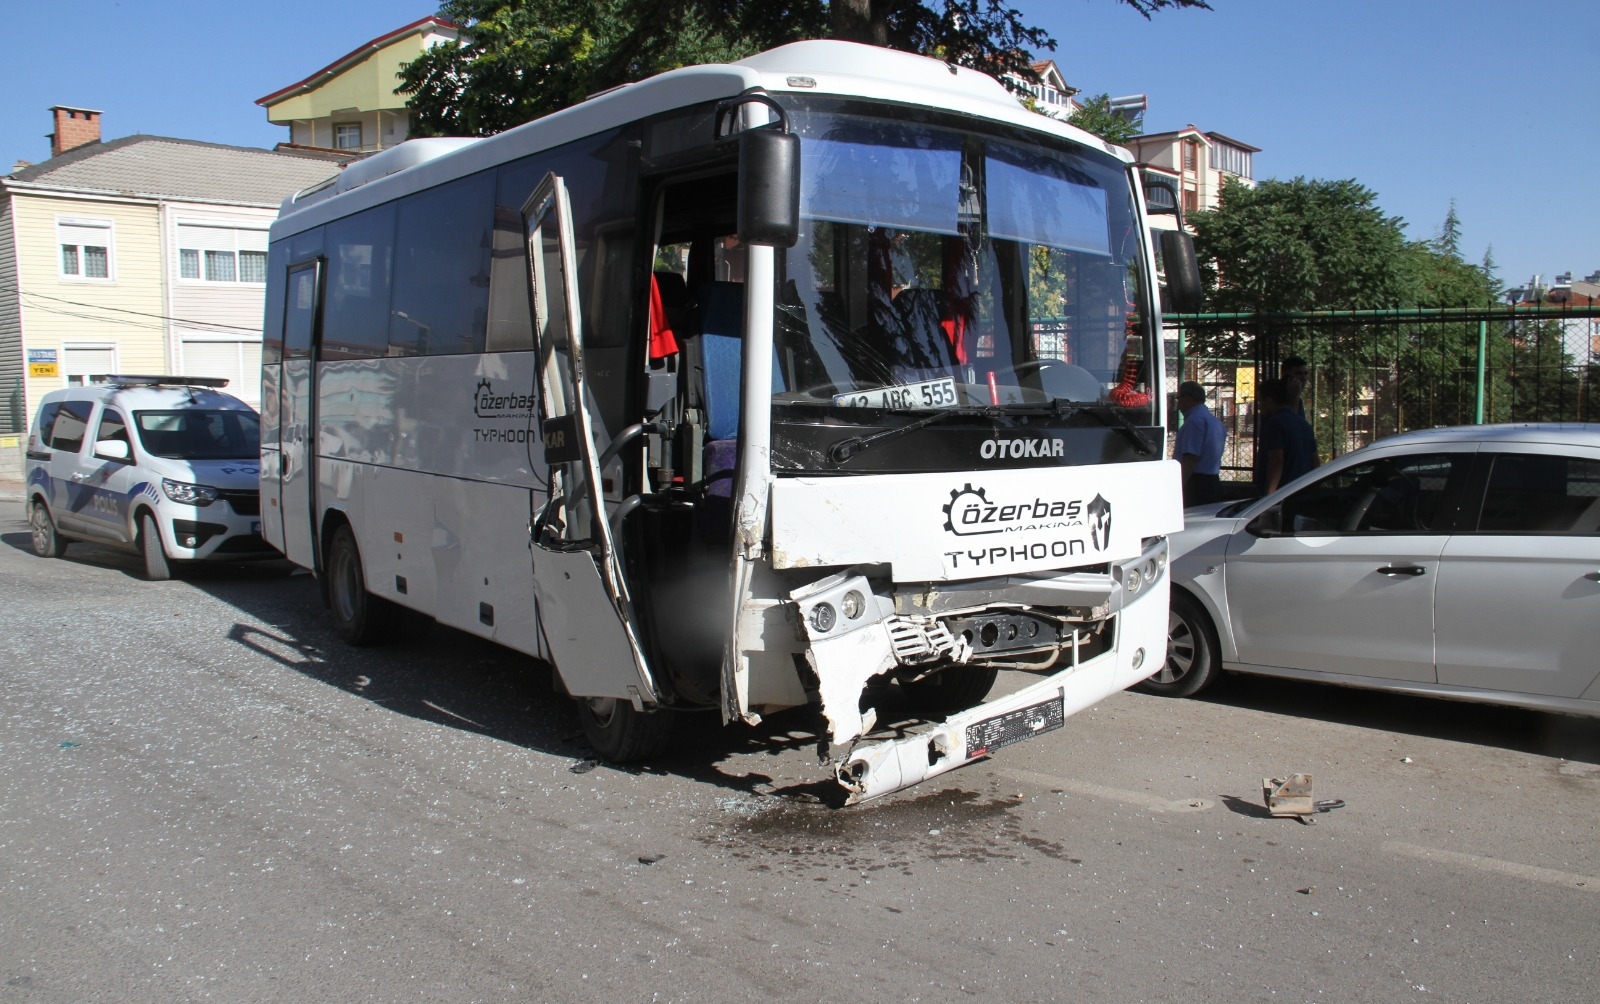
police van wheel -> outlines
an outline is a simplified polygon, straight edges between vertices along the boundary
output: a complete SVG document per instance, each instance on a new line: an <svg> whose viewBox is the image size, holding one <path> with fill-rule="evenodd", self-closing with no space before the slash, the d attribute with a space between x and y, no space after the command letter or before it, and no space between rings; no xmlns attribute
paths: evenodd
<svg viewBox="0 0 1600 1004"><path fill-rule="evenodd" d="M670 743L675 723L675 713L664 710L649 712L636 711L629 701L610 698L586 698L577 700L579 715L585 735L594 751L607 761L625 763L646 760L662 753Z"/></svg>
<svg viewBox="0 0 1600 1004"><path fill-rule="evenodd" d="M915 681L903 681L901 685L908 698L916 708L946 714L960 712L981 703L993 687L999 671L994 667L972 666L950 666L932 675Z"/></svg>
<svg viewBox="0 0 1600 1004"><path fill-rule="evenodd" d="M55 525L46 505L41 501L35 501L30 508L29 518L32 544L36 554L42 557L61 557L65 552L68 542L58 534Z"/></svg>
<svg viewBox="0 0 1600 1004"><path fill-rule="evenodd" d="M389 640L393 634L395 609L393 605L367 591L360 553L352 531L348 526L340 526L335 532L329 547L326 570L328 600L337 631L346 643L356 646L369 646Z"/></svg>
<svg viewBox="0 0 1600 1004"><path fill-rule="evenodd" d="M151 581L164 581L172 578L172 567L165 553L155 518L147 513L140 517L138 541L141 555L143 559L145 578Z"/></svg>

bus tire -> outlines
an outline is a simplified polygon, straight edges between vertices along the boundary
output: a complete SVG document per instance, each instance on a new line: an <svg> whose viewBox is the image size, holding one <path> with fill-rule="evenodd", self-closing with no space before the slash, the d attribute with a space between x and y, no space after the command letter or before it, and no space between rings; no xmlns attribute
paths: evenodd
<svg viewBox="0 0 1600 1004"><path fill-rule="evenodd" d="M336 629L346 643L355 646L367 646L379 644L391 639L395 625L395 607L387 601L370 593L366 587L361 556L353 533L348 525L340 525L335 531L329 546L326 569L328 601Z"/></svg>
<svg viewBox="0 0 1600 1004"><path fill-rule="evenodd" d="M662 753L670 744L675 723L675 715L669 711L639 712L626 700L607 698L581 698L576 701L585 736L594 750L602 759L617 763L627 763L650 759Z"/></svg>
<svg viewBox="0 0 1600 1004"><path fill-rule="evenodd" d="M58 558L64 555L68 542L60 536L46 505L42 500L35 500L30 507L29 518L32 545L36 554L41 557Z"/></svg>
<svg viewBox="0 0 1600 1004"><path fill-rule="evenodd" d="M1166 657L1161 669L1137 685L1145 692L1166 697L1188 697L1197 694L1213 682L1220 669L1219 649L1215 629L1208 615L1198 602L1185 592L1174 589L1170 599L1169 632Z"/></svg>
<svg viewBox="0 0 1600 1004"><path fill-rule="evenodd" d="M147 512L139 517L138 545L143 561L145 578L150 581L164 581L172 578L172 566L165 553L158 527L154 516Z"/></svg>
<svg viewBox="0 0 1600 1004"><path fill-rule="evenodd" d="M930 676L914 681L902 681L901 685L907 696L916 708L944 714L951 714L966 710L982 702L992 688L998 676L998 668L991 666L969 665L948 667Z"/></svg>

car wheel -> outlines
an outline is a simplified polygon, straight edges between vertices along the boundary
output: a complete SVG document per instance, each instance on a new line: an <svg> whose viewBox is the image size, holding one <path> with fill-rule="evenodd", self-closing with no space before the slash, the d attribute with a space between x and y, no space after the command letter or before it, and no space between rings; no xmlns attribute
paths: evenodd
<svg viewBox="0 0 1600 1004"><path fill-rule="evenodd" d="M60 537L47 507L43 501L36 500L30 508L29 517L32 544L36 554L42 557L61 557L65 552L68 542Z"/></svg>
<svg viewBox="0 0 1600 1004"><path fill-rule="evenodd" d="M1212 683L1220 668L1215 630L1208 616L1200 604L1187 594L1174 590L1171 596L1169 619L1169 631L1166 659L1161 669L1141 683L1140 687L1147 692L1168 697L1186 697L1194 695Z"/></svg>
<svg viewBox="0 0 1600 1004"><path fill-rule="evenodd" d="M670 711L639 712L628 701L609 698L578 699L578 710L585 736L596 753L609 762L626 763L649 759L662 753L670 745L676 716Z"/></svg>
<svg viewBox="0 0 1600 1004"><path fill-rule="evenodd" d="M139 549L143 559L146 579L152 581L164 581L173 577L171 564L165 553L155 518L146 512L139 519L139 532L138 539Z"/></svg>
<svg viewBox="0 0 1600 1004"><path fill-rule="evenodd" d="M916 708L943 714L951 714L966 710L982 702L992 688L998 676L998 669L994 667L972 666L950 666L930 676L914 681L902 681L901 687Z"/></svg>
<svg viewBox="0 0 1600 1004"><path fill-rule="evenodd" d="M326 570L328 599L337 631L346 643L356 646L368 646L386 642L394 636L395 606L387 601L370 593L366 588L361 556L352 530L346 525L340 525L334 534L329 548Z"/></svg>

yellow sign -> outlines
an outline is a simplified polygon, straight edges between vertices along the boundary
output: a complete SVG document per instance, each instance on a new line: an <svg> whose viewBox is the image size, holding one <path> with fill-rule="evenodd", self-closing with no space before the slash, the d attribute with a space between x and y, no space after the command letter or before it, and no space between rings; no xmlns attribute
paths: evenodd
<svg viewBox="0 0 1600 1004"><path fill-rule="evenodd" d="M20 437L16 436L0 436L0 449L12 449L17 448L20 444Z"/></svg>
<svg viewBox="0 0 1600 1004"><path fill-rule="evenodd" d="M29 363L29 375L34 378L52 378L59 377L59 364L53 362L51 363Z"/></svg>
<svg viewBox="0 0 1600 1004"><path fill-rule="evenodd" d="M1252 366L1241 366L1236 368L1235 381L1235 400L1241 402L1253 402L1256 395L1256 368Z"/></svg>

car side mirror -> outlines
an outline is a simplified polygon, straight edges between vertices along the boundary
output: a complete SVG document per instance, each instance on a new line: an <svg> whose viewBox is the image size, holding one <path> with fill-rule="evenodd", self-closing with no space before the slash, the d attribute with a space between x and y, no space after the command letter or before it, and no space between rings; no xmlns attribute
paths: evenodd
<svg viewBox="0 0 1600 1004"><path fill-rule="evenodd" d="M1275 505L1258 516L1247 525L1246 530L1254 536L1266 538L1284 536L1282 507Z"/></svg>
<svg viewBox="0 0 1600 1004"><path fill-rule="evenodd" d="M121 440L102 440L96 442L94 452L97 457L104 459L125 461L131 458L131 453L128 442Z"/></svg>

